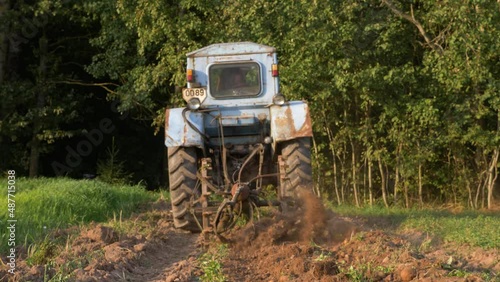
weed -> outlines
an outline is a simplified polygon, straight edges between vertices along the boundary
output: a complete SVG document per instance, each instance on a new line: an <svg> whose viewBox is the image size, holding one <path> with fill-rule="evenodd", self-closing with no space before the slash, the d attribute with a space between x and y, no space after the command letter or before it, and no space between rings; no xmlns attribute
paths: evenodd
<svg viewBox="0 0 500 282"><path fill-rule="evenodd" d="M383 266L379 265L374 268L376 269L374 270L379 271L385 274L389 274L393 272L394 271L394 267L392 266Z"/></svg>
<svg viewBox="0 0 500 282"><path fill-rule="evenodd" d="M202 281L226 281L226 279L223 274L222 272L222 268L221 264L218 260L214 259L214 256L205 254L205 255L201 257L201 266L204 273L201 277Z"/></svg>
<svg viewBox="0 0 500 282"><path fill-rule="evenodd" d="M349 281L355 281L359 282L372 281L367 277L367 273L375 271L377 272L381 272L386 275L394 272L394 266L381 266L379 265L374 267L370 262L366 264L360 264L356 266L354 265L345 266L339 265L339 272L345 274Z"/></svg>
<svg viewBox="0 0 500 282"><path fill-rule="evenodd" d="M136 233L140 234L146 237L150 234L159 220L164 216L160 212L154 211L147 212L142 214L140 218L138 217L133 220L123 220L122 212L121 210L119 216L114 215L112 219L108 222L105 225L113 228L120 236L125 234Z"/></svg>
<svg viewBox="0 0 500 282"><path fill-rule="evenodd" d="M363 241L365 237L365 233L363 232L359 232L354 235L354 239L358 241Z"/></svg>
<svg viewBox="0 0 500 282"><path fill-rule="evenodd" d="M222 271L222 266L221 261L228 253L228 246L225 244L221 244L216 250L212 252L208 252L202 255L198 260L200 264L201 268L204 274L200 277L202 281L226 281L226 277L224 275Z"/></svg>
<svg viewBox="0 0 500 282"><path fill-rule="evenodd" d="M45 272L47 273L50 269L56 270L55 274L51 278L46 274L44 280L45 281L53 282L74 281L73 272L77 269L81 269L85 268L88 264L91 261L95 258L101 257L105 256L102 250L98 250L86 254L83 256L77 257L68 261L61 265L57 265L53 262L48 262L45 266Z"/></svg>
<svg viewBox="0 0 500 282"><path fill-rule="evenodd" d="M44 241L39 244L33 244L29 246L28 251L28 257L26 261L30 266L37 265L42 265L47 263L52 258L56 255L57 250L57 246L46 238Z"/></svg>
<svg viewBox="0 0 500 282"><path fill-rule="evenodd" d="M483 272L481 275L481 279L483 279L485 281L496 281L496 282L500 281L500 274L493 274L489 272Z"/></svg>
<svg viewBox="0 0 500 282"><path fill-rule="evenodd" d="M432 249L432 240L428 235L427 238L424 240L422 242L417 248L417 252L422 253L424 253Z"/></svg>
<svg viewBox="0 0 500 282"><path fill-rule="evenodd" d="M363 269L359 270L355 268L351 265L347 270L345 273L350 279L350 281L365 281L364 278L364 271Z"/></svg>
<svg viewBox="0 0 500 282"><path fill-rule="evenodd" d="M62 282L67 281L71 278L71 274L65 273L60 272L62 271L58 271L53 275L49 274L55 269L55 266L53 262L48 262L48 263L44 265L44 280L42 281L55 282Z"/></svg>
<svg viewBox="0 0 500 282"><path fill-rule="evenodd" d="M467 278L470 274L470 273L464 270L458 269L454 269L450 271L447 276L450 277L456 277Z"/></svg>
<svg viewBox="0 0 500 282"><path fill-rule="evenodd" d="M314 259L314 261L319 262L324 261L331 257L331 254L330 253L326 253L326 254L322 251L320 255Z"/></svg>
<svg viewBox="0 0 500 282"><path fill-rule="evenodd" d="M265 199L277 199L278 197L277 192L277 188L273 185L267 185L265 186L264 186L261 192L261 197L263 197Z"/></svg>

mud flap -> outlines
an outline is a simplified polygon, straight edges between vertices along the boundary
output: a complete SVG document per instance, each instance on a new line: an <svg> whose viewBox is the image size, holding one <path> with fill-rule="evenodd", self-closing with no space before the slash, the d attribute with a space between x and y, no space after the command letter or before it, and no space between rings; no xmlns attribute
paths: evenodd
<svg viewBox="0 0 500 282"><path fill-rule="evenodd" d="M281 106L274 105L270 107L270 112L271 134L275 146L277 143L303 137L311 137L313 136L311 119L307 103L300 101L290 101Z"/></svg>
<svg viewBox="0 0 500 282"><path fill-rule="evenodd" d="M204 141L202 134L204 134L203 121L203 117L202 113L189 111L185 111L185 108L175 108L171 109L167 109L165 115L165 145L168 147L194 147L203 148Z"/></svg>

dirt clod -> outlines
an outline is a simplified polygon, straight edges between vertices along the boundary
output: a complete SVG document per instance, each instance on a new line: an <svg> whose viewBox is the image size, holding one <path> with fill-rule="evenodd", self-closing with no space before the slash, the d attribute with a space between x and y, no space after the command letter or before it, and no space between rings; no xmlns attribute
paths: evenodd
<svg viewBox="0 0 500 282"><path fill-rule="evenodd" d="M402 281L405 282L411 281L416 275L415 269L411 266L403 266L399 273L400 276Z"/></svg>
<svg viewBox="0 0 500 282"><path fill-rule="evenodd" d="M82 235L83 238L87 238L94 242L101 242L101 241L108 244L115 242L119 239L117 234L112 228L103 226L102 225L98 225L94 228L90 229L83 234Z"/></svg>

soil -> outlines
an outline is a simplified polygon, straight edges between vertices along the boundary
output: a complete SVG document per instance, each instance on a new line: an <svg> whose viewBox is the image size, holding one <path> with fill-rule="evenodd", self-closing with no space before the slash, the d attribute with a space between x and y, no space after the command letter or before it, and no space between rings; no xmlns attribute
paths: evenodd
<svg viewBox="0 0 500 282"><path fill-rule="evenodd" d="M315 197L306 193L301 197L305 200L293 212L285 213L274 212L259 221L235 229L225 235L228 252L221 261L223 275L227 281L448 281L500 281L500 254L498 249L488 250L442 242L438 239L416 230L402 234L383 227L388 225L382 220L341 217L325 209ZM199 258L205 252L212 252L223 243L214 238L204 238L199 234L187 233L174 228L168 204L160 201L127 220L59 230L51 235L50 242L66 242L58 245L48 244L54 249L45 253L49 262L37 264L25 260L27 250L17 261L15 276L7 273L8 266L2 263L0 267L0 281L46 281L50 278L61 281L200 281L203 273ZM2 262L6 262L6 256L1 256Z"/></svg>

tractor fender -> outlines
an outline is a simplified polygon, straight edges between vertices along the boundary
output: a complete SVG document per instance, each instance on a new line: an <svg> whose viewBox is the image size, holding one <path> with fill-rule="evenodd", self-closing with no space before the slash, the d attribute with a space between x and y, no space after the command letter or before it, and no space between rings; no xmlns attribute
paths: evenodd
<svg viewBox="0 0 500 282"><path fill-rule="evenodd" d="M303 137L311 137L313 136L311 119L308 104L301 101L291 101L280 106L276 105L270 106L270 117L271 135L273 139L274 145L277 143Z"/></svg>
<svg viewBox="0 0 500 282"><path fill-rule="evenodd" d="M171 109L167 109L165 115L165 145L168 147L176 147L180 146L187 147L196 147L203 148L204 141L202 136L199 132L200 132L204 134L203 119L202 113L194 112L187 110L183 116L184 108L173 108ZM198 132L193 127L197 128ZM187 123L191 123L191 125Z"/></svg>

